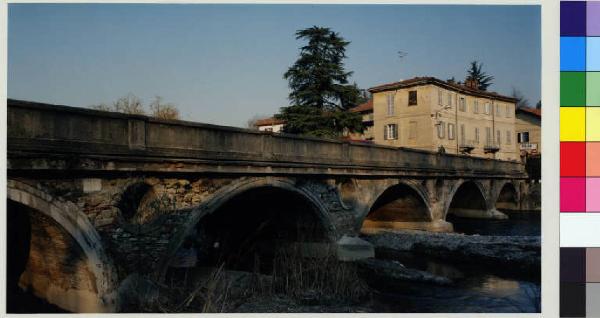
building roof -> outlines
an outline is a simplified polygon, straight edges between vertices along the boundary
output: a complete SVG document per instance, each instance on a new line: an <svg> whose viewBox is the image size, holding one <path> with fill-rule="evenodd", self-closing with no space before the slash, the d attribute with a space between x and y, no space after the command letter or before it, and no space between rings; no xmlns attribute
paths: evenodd
<svg viewBox="0 0 600 318"><path fill-rule="evenodd" d="M484 91L472 88L462 85L445 81L432 77L416 77L414 78L392 83L384 84L373 87L369 89L369 92L373 93L399 89L422 85L432 84L466 94L475 96L484 97L501 100L503 101L516 103L517 99L510 97L501 95L495 92Z"/></svg>
<svg viewBox="0 0 600 318"><path fill-rule="evenodd" d="M351 112L361 112L372 111L373 109L373 100L371 99L364 103L359 105L348 110Z"/></svg>
<svg viewBox="0 0 600 318"><path fill-rule="evenodd" d="M277 119L273 117L269 118L267 118L258 120L255 122L255 126L266 126L284 124L285 122L286 121L279 119Z"/></svg>
<svg viewBox="0 0 600 318"><path fill-rule="evenodd" d="M532 115L536 117L541 118L541 109L537 109L531 108L522 107L516 109L517 112L521 112Z"/></svg>

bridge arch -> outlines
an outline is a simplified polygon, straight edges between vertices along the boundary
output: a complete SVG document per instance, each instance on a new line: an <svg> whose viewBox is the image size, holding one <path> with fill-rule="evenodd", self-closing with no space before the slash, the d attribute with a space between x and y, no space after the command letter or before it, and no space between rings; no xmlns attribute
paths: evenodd
<svg viewBox="0 0 600 318"><path fill-rule="evenodd" d="M482 215L489 210L490 206L489 200L486 194L487 192L483 184L474 180L461 180L452 187L447 198L448 198L444 210L444 219L446 219L450 213L459 216L472 216L477 217L478 213Z"/></svg>
<svg viewBox="0 0 600 318"><path fill-rule="evenodd" d="M36 296L63 309L73 312L115 312L118 308L117 290L118 284L117 273L111 260L105 252L100 237L86 216L73 203L56 199L43 191L16 180L7 180L7 206L9 218L8 222L17 222L13 224L8 224L8 229L24 226L29 233L17 237L9 231L8 251L10 256L18 255L21 259L10 265L15 282ZM25 253L16 250L21 248L27 249ZM9 263L14 260L6 259Z"/></svg>
<svg viewBox="0 0 600 318"><path fill-rule="evenodd" d="M363 229L371 227L378 228L383 228L390 227L394 228L399 227L404 228L400 224L430 222L433 220L429 197L427 190L420 182L403 181L390 186L383 190L368 203L368 210L361 217L361 225Z"/></svg>
<svg viewBox="0 0 600 318"><path fill-rule="evenodd" d="M519 210L519 193L518 188L512 181L507 181L499 188L494 200L496 209L505 210Z"/></svg>
<svg viewBox="0 0 600 318"><path fill-rule="evenodd" d="M194 209L185 225L171 241L165 257L161 262L159 274L160 281L164 279L171 261L177 252L192 235L202 235L202 230L208 228L201 225L206 221L213 225L232 227L228 230L245 230L237 226L253 227L254 218L259 219L264 216L275 217L275 224L282 226L290 231L294 231L287 222L276 223L284 220L280 217L285 214L277 213L276 209L288 204L292 206L299 204L304 211L295 211L285 215L295 221L297 217L318 227L316 231L320 241L331 243L337 238L336 229L330 218L328 210L318 197L306 189L298 187L294 179L268 177L243 179L220 189ZM266 203L258 213L263 215L252 214L252 218L248 217L250 212L244 213L262 203Z"/></svg>

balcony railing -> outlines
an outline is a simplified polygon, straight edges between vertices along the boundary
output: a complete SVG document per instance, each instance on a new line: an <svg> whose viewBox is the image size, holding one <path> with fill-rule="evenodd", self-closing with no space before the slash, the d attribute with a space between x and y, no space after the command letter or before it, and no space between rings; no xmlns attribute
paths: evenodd
<svg viewBox="0 0 600 318"><path fill-rule="evenodd" d="M460 152L465 153L471 153L472 150L475 149L477 142L474 140L461 140L459 143L459 148Z"/></svg>
<svg viewBox="0 0 600 318"><path fill-rule="evenodd" d="M484 146L484 153L494 153L499 151L500 149L500 144L495 142L487 142Z"/></svg>

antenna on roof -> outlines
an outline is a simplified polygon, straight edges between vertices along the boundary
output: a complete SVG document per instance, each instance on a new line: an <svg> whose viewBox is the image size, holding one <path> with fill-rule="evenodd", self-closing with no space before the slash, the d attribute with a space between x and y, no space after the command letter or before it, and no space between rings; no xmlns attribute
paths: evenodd
<svg viewBox="0 0 600 318"><path fill-rule="evenodd" d="M403 51L399 51L397 52L398 56L398 57L400 61L401 62L403 58L407 56L408 54L407 52ZM401 78L400 80L402 80Z"/></svg>

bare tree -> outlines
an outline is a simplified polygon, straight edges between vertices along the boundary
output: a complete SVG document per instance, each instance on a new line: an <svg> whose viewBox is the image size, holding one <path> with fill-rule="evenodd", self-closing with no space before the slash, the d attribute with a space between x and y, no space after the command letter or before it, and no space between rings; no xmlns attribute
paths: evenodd
<svg viewBox="0 0 600 318"><path fill-rule="evenodd" d="M154 100L150 104L149 106L153 117L164 119L174 120L179 119L179 112L177 108L174 104L170 103L162 103L163 98L159 96L155 96Z"/></svg>
<svg viewBox="0 0 600 318"><path fill-rule="evenodd" d="M115 110L110 106L106 104L102 103L100 104L91 105L90 108L101 111L107 111L111 112Z"/></svg>
<svg viewBox="0 0 600 318"><path fill-rule="evenodd" d="M142 115L146 114L145 108L140 98L131 93L122 97L110 105L102 103L100 104L91 105L90 108L102 111L119 112L129 114L135 114ZM155 96L154 100L149 105L151 114L149 115L157 118L174 120L175 119L179 119L179 111L174 103L163 103L163 99L159 96Z"/></svg>
<svg viewBox="0 0 600 318"><path fill-rule="evenodd" d="M247 121L247 128L257 130L258 128L256 125L256 123L260 120L268 118L268 116L256 114L249 119Z"/></svg>
<svg viewBox="0 0 600 318"><path fill-rule="evenodd" d="M517 108L529 108L529 102L522 93L522 92L517 89L513 87L512 90L511 96L516 99L517 99L517 103L516 104Z"/></svg>
<svg viewBox="0 0 600 318"><path fill-rule="evenodd" d="M138 114L142 115L146 113L145 112L141 99L131 93L118 99L113 105L114 110L118 112L129 114Z"/></svg>

